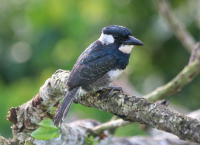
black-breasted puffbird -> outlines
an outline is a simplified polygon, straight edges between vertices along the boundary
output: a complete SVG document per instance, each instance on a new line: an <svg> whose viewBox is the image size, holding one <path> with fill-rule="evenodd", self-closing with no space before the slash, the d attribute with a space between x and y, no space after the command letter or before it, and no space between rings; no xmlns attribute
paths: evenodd
<svg viewBox="0 0 200 145"><path fill-rule="evenodd" d="M81 95L88 92L96 91L101 89L110 87L114 88L116 87L112 87L112 82L118 78L126 67L128 65L129 61L130 54L135 44L136 45L144 45L141 41L133 37L130 30L122 26L115 25L111 25L102 29L102 33L99 39L92 43L80 56L74 66L69 76L67 84L67 89L68 91L63 101L57 110L55 115L53 119L54 125L57 126L62 123L66 116L73 101L75 95Z"/></svg>

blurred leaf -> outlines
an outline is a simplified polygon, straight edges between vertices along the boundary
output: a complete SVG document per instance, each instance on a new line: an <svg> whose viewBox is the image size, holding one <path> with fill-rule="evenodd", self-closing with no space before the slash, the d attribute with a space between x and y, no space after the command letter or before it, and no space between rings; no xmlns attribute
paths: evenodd
<svg viewBox="0 0 200 145"><path fill-rule="evenodd" d="M44 127L54 127L52 120L49 118L47 119L46 119L39 123L39 125L43 126Z"/></svg>
<svg viewBox="0 0 200 145"><path fill-rule="evenodd" d="M90 137L86 137L85 142L87 145L97 145L98 144L98 140L97 142L93 136L88 136Z"/></svg>
<svg viewBox="0 0 200 145"><path fill-rule="evenodd" d="M51 114L55 114L55 112L54 112L56 109L56 107L52 107L50 111L48 112Z"/></svg>
<svg viewBox="0 0 200 145"><path fill-rule="evenodd" d="M41 140L49 140L55 137L59 137L59 130L57 128L49 127L39 127L38 129L31 133L31 136L36 139Z"/></svg>

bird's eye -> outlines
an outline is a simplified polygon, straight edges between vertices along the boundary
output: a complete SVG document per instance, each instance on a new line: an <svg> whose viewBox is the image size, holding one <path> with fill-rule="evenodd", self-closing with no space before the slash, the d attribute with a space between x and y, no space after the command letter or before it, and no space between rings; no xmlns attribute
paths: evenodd
<svg viewBox="0 0 200 145"><path fill-rule="evenodd" d="M119 39L119 36L118 35L114 35L112 36L116 39Z"/></svg>

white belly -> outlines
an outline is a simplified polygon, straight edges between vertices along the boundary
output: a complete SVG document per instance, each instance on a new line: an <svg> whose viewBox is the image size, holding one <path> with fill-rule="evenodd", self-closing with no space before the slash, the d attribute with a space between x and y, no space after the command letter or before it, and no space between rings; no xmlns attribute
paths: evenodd
<svg viewBox="0 0 200 145"><path fill-rule="evenodd" d="M111 87L113 82L122 74L123 70L122 70L116 69L118 70L112 70L107 73L103 76L93 83L89 85L82 87L80 87L80 93L78 94L82 95L88 92L96 91L99 90L103 90L101 89Z"/></svg>
<svg viewBox="0 0 200 145"><path fill-rule="evenodd" d="M123 70L115 69L117 70L112 70L107 73L110 78L111 82L115 81L118 77L122 74Z"/></svg>

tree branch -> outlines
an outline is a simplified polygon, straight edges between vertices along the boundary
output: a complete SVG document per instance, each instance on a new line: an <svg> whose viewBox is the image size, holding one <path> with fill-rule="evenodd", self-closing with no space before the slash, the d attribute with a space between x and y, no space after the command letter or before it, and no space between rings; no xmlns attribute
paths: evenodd
<svg viewBox="0 0 200 145"><path fill-rule="evenodd" d="M94 136L98 136L106 130L116 129L116 128L120 127L125 126L132 123L133 122L125 121L121 120L123 119L119 119L111 121L110 121L94 127L88 130L88 132L89 134Z"/></svg>
<svg viewBox="0 0 200 145"><path fill-rule="evenodd" d="M133 96L128 96L124 94L115 91L111 93L110 97L107 97L109 90L102 91L96 92L92 94L88 94L84 96L79 96L75 97L75 102L82 104L85 106L91 107L105 111L109 112L116 115L125 120L133 122L138 122L144 124L172 133L176 135L182 139L188 139L192 141L200 142L199 136L200 122L194 119L185 116L177 112L162 105L157 105L153 103L148 102L146 99ZM14 136L19 140L26 140L28 135L29 134L38 127L38 123L42 120L46 118L50 117L47 112L52 107L62 98L62 94L66 94L66 89L65 85L67 81L69 75L69 71L58 70L51 78L46 81L44 85L40 89L38 95L30 101L26 103L21 106L16 110L17 122L12 127ZM34 102L40 100L38 104ZM37 104L37 106L32 106L32 104ZM37 97L42 99L34 99ZM63 127L61 124L61 129Z"/></svg>
<svg viewBox="0 0 200 145"><path fill-rule="evenodd" d="M116 145L122 145L120 144L127 145L200 145L197 143L193 143L188 141L184 141L180 140L176 137L174 137L170 138L166 136L161 136L149 137L135 136L137 137L121 138L114 138L112 142L110 143Z"/></svg>
<svg viewBox="0 0 200 145"><path fill-rule="evenodd" d="M122 127L133 123L134 122L125 121L121 119L116 119L112 120L111 118L111 121L104 123L100 125L94 127L89 130L90 135L92 135L97 136L104 132L105 130L109 130L116 129L120 127ZM160 101L157 101L156 104L159 105L163 105L168 106L169 102L170 101L164 100Z"/></svg>
<svg viewBox="0 0 200 145"><path fill-rule="evenodd" d="M198 42L197 44L193 50L193 51L190 58L189 64L176 76L173 80L169 82L165 85L158 88L152 92L144 96L142 96L150 101L154 102L158 100L162 99L173 94L180 92L182 87L184 86L193 80L200 72L200 64L199 59L200 55L198 52L199 48L200 50L200 45Z"/></svg>
<svg viewBox="0 0 200 145"><path fill-rule="evenodd" d="M128 96L120 93L112 93L110 97L106 98L108 93L102 93L98 93L91 97L89 95L81 97L79 96L75 98L75 101L86 106L96 108L105 111L109 112L116 115L125 120L133 122L137 122L142 124L146 124L152 127L172 133L176 135L181 139L188 139L192 141L199 142L200 142L200 138L199 137L200 133L198 129L200 129L200 122L194 119L187 117L186 116L166 107L162 105L157 105L153 103L148 102L146 99L132 96Z"/></svg>
<svg viewBox="0 0 200 145"><path fill-rule="evenodd" d="M189 64L171 81L165 85L161 87L158 88L152 92L142 97L145 98L150 101L154 102L156 101L164 98L180 91L182 87L189 83L195 76L199 74L200 68L200 64L199 59L200 55L199 51L200 47L200 43L197 43L191 54L190 61L189 59ZM108 122L95 127L91 129L92 134L96 135L102 133L104 130L115 129L119 127L127 125L132 123L133 122L128 122L121 119L119 119L117 120ZM168 103L164 105L167 106L169 102L166 102ZM157 102L156 103L157 105Z"/></svg>
<svg viewBox="0 0 200 145"><path fill-rule="evenodd" d="M81 120L75 121L71 123L66 124L62 124L60 127L60 136L58 138L54 138L50 140L38 140L34 139L33 142L34 144L39 145L58 145L64 144L69 145L81 145L85 143L85 135L88 129L89 129L95 126L100 124L100 123L94 120L86 119L85 120Z"/></svg>
<svg viewBox="0 0 200 145"><path fill-rule="evenodd" d="M25 144L48 145L59 145L63 144L72 145L81 145L85 143L85 135L88 129L92 128L95 126L99 125L100 123L97 121L89 119L84 119L86 120L79 120L71 123L65 124L63 123L60 128L60 135L58 138L54 138L50 140L38 140L31 137L30 138L30 133L29 133L24 130L22 132L18 133L15 139L6 139L1 136L0 137L0 144L3 145L14 145Z"/></svg>
<svg viewBox="0 0 200 145"><path fill-rule="evenodd" d="M107 97L110 90L106 89L82 96L76 96L74 100L75 103L79 103L85 106L94 108L109 112L127 121L133 122L137 122L142 124L146 124L155 128L169 132L176 135L180 138L185 140L186 139L200 143L200 122L195 119L190 118L173 110L166 107L162 105L151 103L145 99L133 96L129 96L125 94L113 91L109 97ZM31 132L38 128L38 123L47 118L53 118L48 112L54 105L58 106L59 100L67 93L66 84L70 71L58 70L45 83L40 89L38 94L31 100L19 107L11 108L7 117L7 119L13 123L12 129L13 133L13 138L22 142L27 140L32 142L37 141L29 136ZM176 81L172 80L172 86L176 87L172 90L179 89L178 85L173 85L173 83L182 85L189 82L199 73L200 67L199 56L194 61L190 63L175 79ZM65 130L70 127L64 124L60 126L60 131ZM169 86L167 91L163 86L164 91L163 91L162 95L168 91L172 91ZM61 139L66 138L66 133L61 134ZM162 88L158 93L153 93L152 96L159 95L159 92L162 92ZM128 122L121 122L122 125ZM54 139L58 142L58 138ZM120 122L116 123L120 125Z"/></svg>
<svg viewBox="0 0 200 145"><path fill-rule="evenodd" d="M153 0L153 1L159 12L167 22L175 34L176 36L180 41L185 48L190 52L191 52L195 45L195 40L185 28L184 22L183 24L174 14L173 14L167 1L165 0Z"/></svg>

